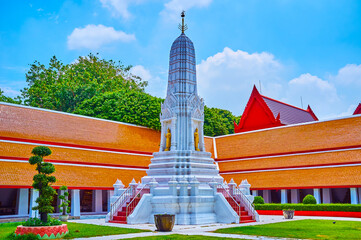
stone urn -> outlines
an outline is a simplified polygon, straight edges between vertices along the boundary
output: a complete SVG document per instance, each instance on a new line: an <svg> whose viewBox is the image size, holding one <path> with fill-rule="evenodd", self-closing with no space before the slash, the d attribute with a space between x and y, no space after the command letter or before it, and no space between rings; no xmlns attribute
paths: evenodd
<svg viewBox="0 0 361 240"><path fill-rule="evenodd" d="M285 219L293 219L295 210L293 209L284 209L283 211L283 215Z"/></svg>
<svg viewBox="0 0 361 240"><path fill-rule="evenodd" d="M15 236L27 234L32 234L36 235L39 239L52 239L61 238L65 236L65 235L69 233L69 231L66 224L61 224L63 225L49 226L21 226L23 225L18 226L15 232Z"/></svg>
<svg viewBox="0 0 361 240"><path fill-rule="evenodd" d="M59 218L59 220L63 222L67 222L69 217L69 215L60 215Z"/></svg>
<svg viewBox="0 0 361 240"><path fill-rule="evenodd" d="M164 232L168 232L172 231L175 221L175 215L173 214L157 214L155 215L154 216L154 221L158 232L159 231Z"/></svg>

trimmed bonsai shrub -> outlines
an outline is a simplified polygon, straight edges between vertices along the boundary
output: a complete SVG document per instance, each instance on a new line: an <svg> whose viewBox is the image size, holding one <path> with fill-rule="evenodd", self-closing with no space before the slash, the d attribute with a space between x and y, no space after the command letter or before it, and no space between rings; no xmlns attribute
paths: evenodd
<svg viewBox="0 0 361 240"><path fill-rule="evenodd" d="M312 195L309 194L305 196L302 202L304 203L302 204L315 204L317 203L315 197Z"/></svg>
<svg viewBox="0 0 361 240"><path fill-rule="evenodd" d="M64 191L64 194L61 194L59 197L60 200L61 198L61 204L59 205L60 209L60 210L62 213L62 215L68 215L66 214L71 212L70 211L69 205L70 201L68 199L69 194L67 190L68 188L66 186L62 186L58 189Z"/></svg>
<svg viewBox="0 0 361 240"><path fill-rule="evenodd" d="M22 225L25 226L50 226L61 225L62 223L58 219L52 218L49 215L46 223L42 221L38 218L30 218L24 222L23 223Z"/></svg>
<svg viewBox="0 0 361 240"><path fill-rule="evenodd" d="M53 164L47 162L43 162L43 157L48 156L52 153L48 147L42 146L34 147L32 151L33 156L29 158L29 163L32 165L36 165L36 169L39 173L33 176L33 182L32 186L39 191L39 196L36 200L37 205L31 209L38 210L40 214L40 218L43 223L48 223L48 213L52 213L54 211L54 207L52 207L52 203L54 195L56 195L56 191L49 185L56 182L56 178L50 175L55 172L55 168Z"/></svg>
<svg viewBox="0 0 361 240"><path fill-rule="evenodd" d="M253 203L256 204L264 204L264 200L262 196L256 196L254 199Z"/></svg>

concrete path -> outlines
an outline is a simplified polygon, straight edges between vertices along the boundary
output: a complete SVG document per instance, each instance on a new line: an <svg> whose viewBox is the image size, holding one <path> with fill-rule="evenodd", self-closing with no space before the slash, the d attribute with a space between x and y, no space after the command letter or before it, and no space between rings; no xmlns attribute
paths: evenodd
<svg viewBox="0 0 361 240"><path fill-rule="evenodd" d="M104 219L95 219L73 220L69 221L72 222L109 226L127 228L141 229L146 230L151 230L152 232L137 233L131 234L126 234L106 236L101 237L83 238L76 238L79 240L110 240L123 239L144 237L153 236L158 236L174 234L189 235L201 235L206 237L209 236L238 239L250 239L254 240L259 239L265 240L288 239L286 238L279 238L267 237L244 235L229 234L213 233L217 229L234 227L241 226L246 226L259 225L273 223L306 219L318 219L340 221L340 220L351 221L361 221L361 218L351 218L329 217L296 216L291 220L287 220L283 218L283 216L273 216L260 215L260 222L249 223L243 224L218 224L196 225L175 225L172 232L153 232L156 230L154 224L143 224L131 225L125 224L105 223Z"/></svg>

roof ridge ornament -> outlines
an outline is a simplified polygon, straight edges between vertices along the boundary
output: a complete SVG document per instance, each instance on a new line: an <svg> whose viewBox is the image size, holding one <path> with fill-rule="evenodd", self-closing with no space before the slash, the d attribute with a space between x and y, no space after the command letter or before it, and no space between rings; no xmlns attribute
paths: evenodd
<svg viewBox="0 0 361 240"><path fill-rule="evenodd" d="M183 10L181 14L182 20L182 25L180 24L179 23L178 28L182 31L183 35L184 33L188 28L187 24L184 24L185 11Z"/></svg>

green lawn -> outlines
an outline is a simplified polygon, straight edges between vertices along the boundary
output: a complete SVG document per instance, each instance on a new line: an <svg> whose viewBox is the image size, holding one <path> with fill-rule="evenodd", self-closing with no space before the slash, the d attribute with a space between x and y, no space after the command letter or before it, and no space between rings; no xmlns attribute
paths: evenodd
<svg viewBox="0 0 361 240"><path fill-rule="evenodd" d="M344 240L349 239L361 239L361 222L351 221L344 221L322 220L300 220L296 221L289 221L285 222L268 224L252 226L236 227L216 230L215 233L225 233L245 235L252 235L276 237L294 238L313 239L340 239Z"/></svg>
<svg viewBox="0 0 361 240"><path fill-rule="evenodd" d="M149 230L144 230L124 228L106 226L102 226L89 224L76 223L72 222L67 223L69 231L69 234L65 236L65 239L68 239L84 237L90 237L101 236L112 235L132 233L146 232ZM15 231L17 225L21 225L20 221L15 223L4 223L0 224L0 239L6 239L7 236Z"/></svg>
<svg viewBox="0 0 361 240"><path fill-rule="evenodd" d="M0 226L0 239L5 239L10 233L14 232L17 226L21 224L22 223L16 222L12 223L1 223Z"/></svg>
<svg viewBox="0 0 361 240"><path fill-rule="evenodd" d="M187 235L171 234L173 235L157 236L148 237L134 238L130 238L133 239L138 239L155 240L185 240L183 239L192 240L198 240L203 239L201 240L208 239L229 239L231 238L217 237L204 236L196 235Z"/></svg>

